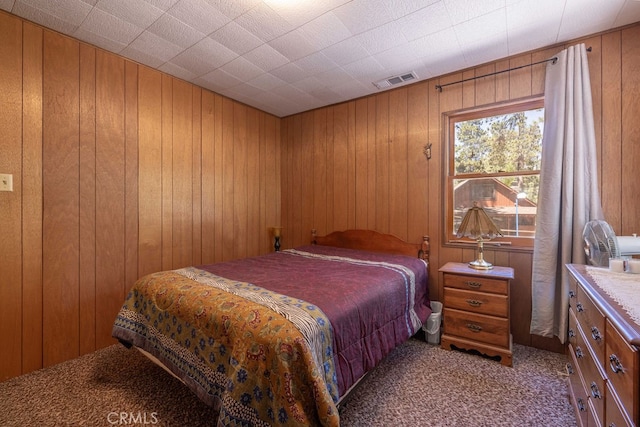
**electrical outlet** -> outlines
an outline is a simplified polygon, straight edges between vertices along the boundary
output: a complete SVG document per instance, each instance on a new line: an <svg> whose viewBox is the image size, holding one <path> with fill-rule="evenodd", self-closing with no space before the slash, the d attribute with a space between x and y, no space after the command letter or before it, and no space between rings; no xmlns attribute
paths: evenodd
<svg viewBox="0 0 640 427"><path fill-rule="evenodd" d="M11 174L0 174L0 191L13 191L13 175Z"/></svg>

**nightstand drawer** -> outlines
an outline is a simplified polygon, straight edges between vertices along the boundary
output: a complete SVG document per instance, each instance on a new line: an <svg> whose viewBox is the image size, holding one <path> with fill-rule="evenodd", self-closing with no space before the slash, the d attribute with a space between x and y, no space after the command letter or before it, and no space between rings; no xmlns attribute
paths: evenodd
<svg viewBox="0 0 640 427"><path fill-rule="evenodd" d="M444 274L444 287L457 288L457 289L470 290L481 292L486 292L505 295L508 295L508 281L474 276L468 276L452 274Z"/></svg>
<svg viewBox="0 0 640 427"><path fill-rule="evenodd" d="M509 319L472 313L445 307L443 319L444 323L444 334L463 337L476 341L503 347L509 347L510 343L509 330Z"/></svg>
<svg viewBox="0 0 640 427"><path fill-rule="evenodd" d="M444 305L450 308L469 311L471 312L502 317L507 317L509 308L507 296L452 288L444 288Z"/></svg>

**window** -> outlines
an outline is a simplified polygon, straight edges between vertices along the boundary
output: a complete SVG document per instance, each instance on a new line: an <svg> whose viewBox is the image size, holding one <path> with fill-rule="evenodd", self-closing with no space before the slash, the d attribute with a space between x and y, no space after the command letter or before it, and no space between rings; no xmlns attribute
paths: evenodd
<svg viewBox="0 0 640 427"><path fill-rule="evenodd" d="M445 193L446 207L446 241L456 240L457 229L467 210L476 202L485 210L502 231L503 236L500 240L509 242L515 246L532 246L535 233L544 119L543 98L487 108L445 114L446 136L448 144Z"/></svg>

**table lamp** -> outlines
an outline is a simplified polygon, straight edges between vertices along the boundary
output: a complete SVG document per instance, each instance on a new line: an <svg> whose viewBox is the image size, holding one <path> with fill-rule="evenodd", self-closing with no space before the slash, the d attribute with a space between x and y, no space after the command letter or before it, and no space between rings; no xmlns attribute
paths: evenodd
<svg viewBox="0 0 640 427"><path fill-rule="evenodd" d="M283 227L279 226L273 226L272 229L273 235L275 240L274 244L274 248L276 252L280 250L280 242L281 234Z"/></svg>
<svg viewBox="0 0 640 427"><path fill-rule="evenodd" d="M483 255L483 243L484 239L490 239L497 236L502 236L501 230L492 220L478 203L474 201L474 206L467 211L457 231L457 237L467 237L477 240L478 248L478 255L476 260L469 263L469 267L480 270L487 270L493 268L492 264L484 260Z"/></svg>

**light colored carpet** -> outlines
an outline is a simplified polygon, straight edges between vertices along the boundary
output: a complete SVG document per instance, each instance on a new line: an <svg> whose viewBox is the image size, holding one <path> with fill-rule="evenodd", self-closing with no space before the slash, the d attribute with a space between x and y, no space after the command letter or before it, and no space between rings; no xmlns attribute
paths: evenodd
<svg viewBox="0 0 640 427"><path fill-rule="evenodd" d="M364 381L341 412L341 426L575 426L575 419L568 398L567 383L562 373L566 360L565 356L518 345L514 346L514 367L505 367L494 361L456 351L446 351L417 339L412 339L397 349ZM204 426L214 425L215 411L198 400L185 386L136 351L115 345L83 357L0 383L0 426L101 426L124 425Z"/></svg>

